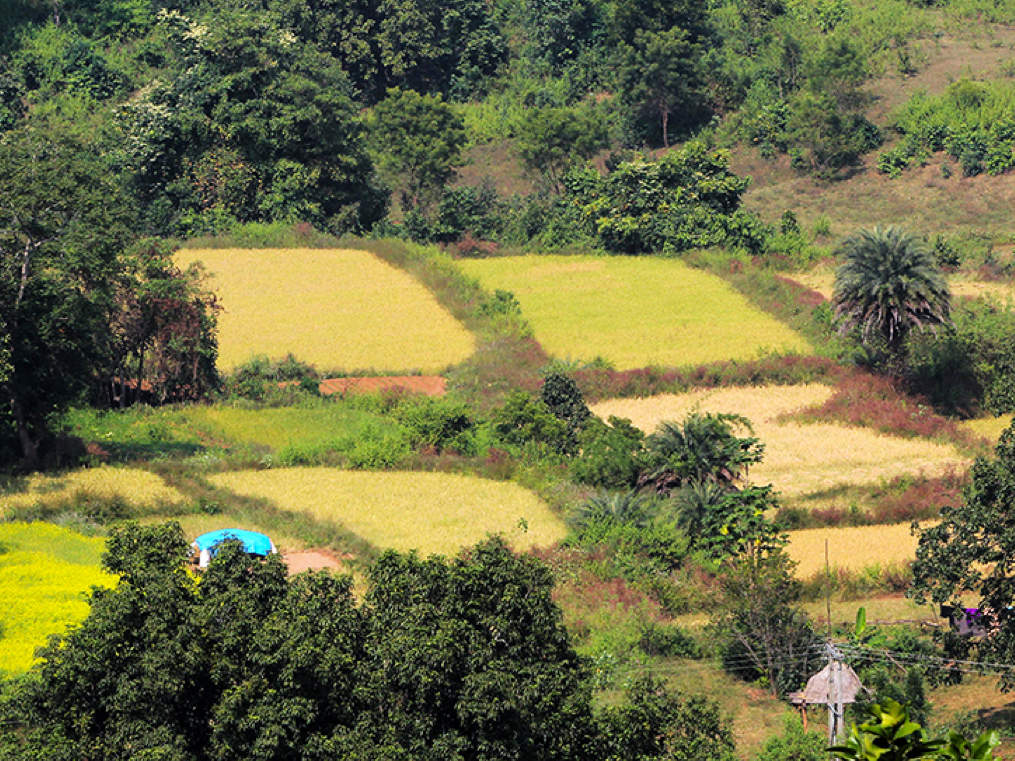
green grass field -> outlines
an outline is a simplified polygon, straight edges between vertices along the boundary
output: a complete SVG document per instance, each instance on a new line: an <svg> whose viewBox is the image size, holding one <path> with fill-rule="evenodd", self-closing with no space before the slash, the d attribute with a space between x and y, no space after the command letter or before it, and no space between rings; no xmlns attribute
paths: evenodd
<svg viewBox="0 0 1015 761"><path fill-rule="evenodd" d="M0 523L0 600L4 601L0 609L0 676L25 672L33 663L35 649L45 644L49 635L62 633L66 627L82 620L89 610L84 595L93 586L109 586L115 582L115 577L105 573L98 566L104 546L104 539L86 537L64 528L45 523Z"/></svg>
<svg viewBox="0 0 1015 761"><path fill-rule="evenodd" d="M413 277L365 251L316 249L191 249L178 252L175 259L182 267L197 260L203 262L211 276L209 285L219 297L223 310L219 317L219 368L228 371L258 354L278 358L290 353L324 371L355 370L438 372L469 357L476 348L472 334L437 302L435 296Z"/></svg>
<svg viewBox="0 0 1015 761"><path fill-rule="evenodd" d="M501 533L515 549L552 545L562 539L567 531L562 521L537 496L517 484L455 474L432 472L371 472L319 467L225 472L209 477L212 484L242 495L269 499L283 510L308 513L318 520L335 522L379 548L391 548L401 551L416 549L425 554L452 554L492 533Z"/></svg>
<svg viewBox="0 0 1015 761"><path fill-rule="evenodd" d="M462 260L459 264L466 273L478 278L487 290L504 289L514 293L543 348L558 358L588 360L601 357L620 369L650 366L685 366L727 359L750 359L766 352L811 352L811 347L801 335L759 310L719 278L672 259L552 255Z"/></svg>

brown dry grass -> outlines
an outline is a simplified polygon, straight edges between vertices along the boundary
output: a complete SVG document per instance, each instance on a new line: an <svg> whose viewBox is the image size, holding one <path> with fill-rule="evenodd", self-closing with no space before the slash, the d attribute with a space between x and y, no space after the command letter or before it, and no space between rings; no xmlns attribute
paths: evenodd
<svg viewBox="0 0 1015 761"><path fill-rule="evenodd" d="M963 469L969 462L953 447L913 438L909 439L877 433L869 429L826 423L803 424L778 421L780 417L827 400L834 390L822 383L792 386L741 387L694 391L682 394L668 394L639 399L612 399L593 405L592 410L603 419L611 415L629 418L638 428L651 433L662 420L680 420L693 410L742 414L752 421L756 435L766 444L764 461L751 470L751 479L759 483L771 482L780 491L788 495L800 495L846 484L874 483L905 474L941 475L951 469Z"/></svg>
<svg viewBox="0 0 1015 761"><path fill-rule="evenodd" d="M1013 414L1007 414L997 417L986 417L965 421L959 425L977 435L981 436L991 441L997 441L1003 431L1011 425L1013 418Z"/></svg>

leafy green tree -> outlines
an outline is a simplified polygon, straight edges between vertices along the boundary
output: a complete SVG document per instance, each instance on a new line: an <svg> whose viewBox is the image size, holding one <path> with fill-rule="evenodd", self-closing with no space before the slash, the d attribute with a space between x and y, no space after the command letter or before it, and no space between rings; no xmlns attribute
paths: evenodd
<svg viewBox="0 0 1015 761"><path fill-rule="evenodd" d="M866 343L877 337L882 340L892 354L898 355L909 332L915 329L940 326L949 322L950 298L948 287L931 254L921 241L896 226L861 231L847 239L842 246L844 261L836 273L833 301L844 330L859 329Z"/></svg>
<svg viewBox="0 0 1015 761"><path fill-rule="evenodd" d="M631 45L625 46L620 54L622 61L618 74L621 97L626 106L642 118L654 118L658 120L663 147L669 147L670 119L673 114L680 114L682 128L694 124L704 112L701 93L702 81L699 73L698 58L699 53L685 30L676 27L659 32L637 31Z"/></svg>
<svg viewBox="0 0 1015 761"><path fill-rule="evenodd" d="M697 761L706 758L716 761L731 761L736 758L731 722L721 715L717 702L703 696L685 696L664 690L661 683L648 676L636 679L627 692L628 704L606 709L600 720L604 742L596 757L608 761L655 761Z"/></svg>
<svg viewBox="0 0 1015 761"><path fill-rule="evenodd" d="M152 232L191 231L211 219L305 221L335 232L367 228L383 214L385 200L373 181L373 167L365 148L362 125L351 95L349 82L336 59L297 38L276 14L224 8L192 21L177 12L163 14L162 26L170 42L171 76L154 82L124 108L120 123L124 133L123 160L133 173L135 190L144 206L146 224Z"/></svg>
<svg viewBox="0 0 1015 761"><path fill-rule="evenodd" d="M781 550L746 554L733 559L727 564L719 578L722 595L722 601L710 625L718 643L721 661L727 670L748 682L763 677L773 696L783 696L787 693L801 688L809 677L819 668L823 657L819 639L813 631L805 613L799 607L800 584L793 576L793 563Z"/></svg>
<svg viewBox="0 0 1015 761"><path fill-rule="evenodd" d="M400 190L402 210L427 209L439 198L442 190L454 178L456 168L461 165L461 150L466 138L462 118L439 96L421 95L411 90L395 89L388 90L387 97L375 106L367 123L379 172L388 184Z"/></svg>
<svg viewBox="0 0 1015 761"><path fill-rule="evenodd" d="M907 594L919 601L950 602L960 608L963 595L974 594L980 599L977 605L989 621L989 634L973 643L967 638L945 636L945 647L953 653L969 658L968 651L985 660L1010 663L1015 656L1015 620L1008 606L1015 597L1015 519L1010 508L1015 498L1015 424L1001 434L993 458L977 458L970 472L970 482L965 488L961 506L941 508L941 523L920 531L913 571L914 582ZM1002 690L1015 688L1015 675L1005 670L1000 679Z"/></svg>
<svg viewBox="0 0 1015 761"><path fill-rule="evenodd" d="M0 176L6 178L0 190L0 335L5 336L1 349L8 359L0 365L0 437L15 436L24 466L34 468L40 464L40 448L50 417L81 397L104 368L108 358L109 322L121 266L121 253L132 237L130 206L106 159L94 146L85 145L56 127L24 127L7 133L0 143Z"/></svg>
<svg viewBox="0 0 1015 761"><path fill-rule="evenodd" d="M529 111L517 127L516 147L525 167L534 177L544 177L553 191L561 193L563 177L575 163L586 161L607 145L608 139L605 125L594 109L589 107L571 108L559 108L549 107Z"/></svg>
<svg viewBox="0 0 1015 761"><path fill-rule="evenodd" d="M178 523L161 526L118 525L112 529L103 565L120 578L114 588L92 590L89 615L76 629L52 640L29 675L4 686L0 701L0 752L11 761L69 761L82 758L171 760L224 759L309 761L328 758L580 761L602 758L601 747L617 758L693 758L704 747L731 749L730 731L713 704L701 698L679 699L657 687L632 693L630 708L613 708L602 722L593 714L588 669L573 649L552 596L552 572L532 556L516 556L497 538L464 551L454 560L384 553L369 571L369 590L361 603L353 596L351 578L313 572L289 578L280 557L251 558L238 543L226 542L198 581L184 568L188 547Z"/></svg>

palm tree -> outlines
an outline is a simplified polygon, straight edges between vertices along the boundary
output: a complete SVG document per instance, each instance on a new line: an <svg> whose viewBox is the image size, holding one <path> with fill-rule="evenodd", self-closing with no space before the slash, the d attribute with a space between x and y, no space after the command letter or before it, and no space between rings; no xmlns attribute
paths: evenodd
<svg viewBox="0 0 1015 761"><path fill-rule="evenodd" d="M846 258L837 271L833 298L837 315L843 318L843 331L859 327L866 343L875 335L882 337L891 353L897 355L907 334L914 328L932 327L949 322L950 296L946 280L938 269L931 254L921 241L897 227L862 230L845 241L842 248Z"/></svg>

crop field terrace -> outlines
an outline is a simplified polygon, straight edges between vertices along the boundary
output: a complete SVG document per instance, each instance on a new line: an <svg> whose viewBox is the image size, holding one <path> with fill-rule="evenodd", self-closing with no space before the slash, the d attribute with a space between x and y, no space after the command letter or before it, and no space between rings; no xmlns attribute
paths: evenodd
<svg viewBox="0 0 1015 761"><path fill-rule="evenodd" d="M1012 303L1015 299L1015 286L1008 283L980 280L959 274L949 278L948 283L953 297L976 298L989 298L1002 303ZM789 277L807 287L820 293L827 299L831 300L834 292L835 272L829 269L816 269L808 272L796 273Z"/></svg>
<svg viewBox="0 0 1015 761"><path fill-rule="evenodd" d="M551 545L566 535L564 523L537 496L516 484L469 476L432 472L389 472L351 471L334 468L312 467L227 472L210 476L210 483L243 496L268 498L281 510L310 513L316 520L337 523L379 548L391 548L401 551L418 550L422 554L451 554L494 533L501 533L515 550Z"/></svg>
<svg viewBox="0 0 1015 761"><path fill-rule="evenodd" d="M469 357L476 349L473 335L437 302L433 294L413 277L365 251L330 249L187 249L177 252L175 260L180 267L202 261L210 276L209 286L218 296L223 310L218 317L219 368L228 372L258 354L278 359L290 353L324 371L344 370L411 371L434 374Z"/></svg>
<svg viewBox="0 0 1015 761"><path fill-rule="evenodd" d="M62 632L66 626L82 620L89 612L84 596L92 586L111 586L116 578L102 571L98 563L104 547L104 538L85 537L66 528L40 523L0 523L0 617L0 676L24 672L32 665L36 648L44 645L49 635Z"/></svg>
<svg viewBox="0 0 1015 761"><path fill-rule="evenodd" d="M764 460L750 470L750 478L757 483L771 483L786 496L796 496L829 489L841 484L867 484L907 474L940 475L954 469L963 469L970 463L955 448L923 439L898 437L879 433L869 429L830 423L800 423L783 421L782 417L827 400L833 392L832 387L821 384L803 384L787 386L738 387L659 395L653 397L606 400L592 406L592 411L604 419L611 415L628 418L643 431L650 433L664 420L680 421L691 411L741 414L751 421L755 433L765 445Z"/></svg>
<svg viewBox="0 0 1015 761"><path fill-rule="evenodd" d="M131 507L150 506L172 506L181 504L186 501L185 496L175 488L169 486L156 474L137 468L98 467L73 471L57 476L37 474L10 482L6 487L0 487L0 519L9 509L28 508L38 505L49 506L73 500L82 495L103 499L119 499Z"/></svg>
<svg viewBox="0 0 1015 761"><path fill-rule="evenodd" d="M650 366L685 366L727 359L752 359L766 352L812 352L806 339L757 308L715 275L691 268L679 260L644 257L607 257L546 255L463 260L458 263L464 272L478 279L487 290L502 289L514 293L544 350L559 358L589 360L600 357L622 370Z"/></svg>

